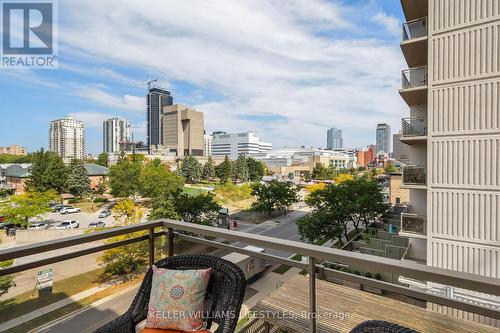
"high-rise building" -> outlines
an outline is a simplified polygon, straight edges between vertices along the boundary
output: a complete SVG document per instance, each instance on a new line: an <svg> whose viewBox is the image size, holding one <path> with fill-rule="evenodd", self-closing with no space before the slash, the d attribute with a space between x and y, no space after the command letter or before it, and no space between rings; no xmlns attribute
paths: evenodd
<svg viewBox="0 0 500 333"><path fill-rule="evenodd" d="M163 145L162 111L165 106L169 106L173 104L173 97L171 96L169 91L159 88L155 87L150 89L147 98L147 143L148 147L154 145Z"/></svg>
<svg viewBox="0 0 500 333"><path fill-rule="evenodd" d="M163 145L171 152L175 153L179 156L193 155L196 156L203 156L204 146L204 117L203 113L196 110L180 104L176 104L163 107L162 123L163 131Z"/></svg>
<svg viewBox="0 0 500 333"><path fill-rule="evenodd" d="M384 123L382 124L378 124L376 130L376 152L374 153L378 154L381 150L388 154L391 152L391 129L389 125Z"/></svg>
<svg viewBox="0 0 500 333"><path fill-rule="evenodd" d="M392 157L396 160L403 163L408 164L410 163L409 150L409 146L405 143L400 140L400 139L402 135L403 134L399 133L393 135L393 152Z"/></svg>
<svg viewBox="0 0 500 333"><path fill-rule="evenodd" d="M417 1L403 0L402 5L407 22L403 26L402 51L409 68L402 72L402 86L399 93L409 107L410 117L402 118L402 135L400 140L408 144L411 165L403 169L403 186L410 189L410 209L402 217L401 233L410 237L410 248L414 257L430 266L500 279L500 170L498 161L500 154L500 48L500 6L497 1L482 0L448 1L435 0ZM456 287L426 284L437 295L500 310L500 297L470 292ZM429 303L429 308L454 316L480 321L492 325L500 326L500 321Z"/></svg>
<svg viewBox="0 0 500 333"><path fill-rule="evenodd" d="M204 141L203 152L203 156L211 156L212 154L212 146L213 136L209 134L204 134Z"/></svg>
<svg viewBox="0 0 500 333"><path fill-rule="evenodd" d="M69 163L73 159L83 159L85 155L85 131L83 122L68 116L62 119L51 121L49 132L49 150L56 153L61 156L65 163Z"/></svg>
<svg viewBox="0 0 500 333"><path fill-rule="evenodd" d="M120 117L114 117L116 118L111 118L103 122L103 152L109 153L116 152L120 152L120 144L123 142L130 142L130 124L128 120L124 118Z"/></svg>
<svg viewBox="0 0 500 333"><path fill-rule="evenodd" d="M248 155L260 153L268 151L272 149L272 143L261 142L258 133L249 131L251 132L237 133L228 133L222 132L216 133L214 131L212 147L212 156L227 156L232 159L237 159L241 155L245 156Z"/></svg>
<svg viewBox="0 0 500 333"><path fill-rule="evenodd" d="M16 144L6 147L0 147L0 154L20 155L27 155L27 148L19 145L14 145Z"/></svg>
<svg viewBox="0 0 500 333"><path fill-rule="evenodd" d="M343 148L343 145L342 130L332 127L327 132L327 149L333 150L334 149L339 149Z"/></svg>

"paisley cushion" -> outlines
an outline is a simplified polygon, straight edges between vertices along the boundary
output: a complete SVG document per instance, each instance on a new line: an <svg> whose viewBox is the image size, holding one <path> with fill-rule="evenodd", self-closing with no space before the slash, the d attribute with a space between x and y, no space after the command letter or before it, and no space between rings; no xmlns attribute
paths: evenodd
<svg viewBox="0 0 500 333"><path fill-rule="evenodd" d="M148 308L148 313L145 328L156 328L190 332L195 332L204 328L204 324L203 316L205 293L209 280L211 272L211 268L200 270L175 270L159 268L153 266L152 286Z"/></svg>

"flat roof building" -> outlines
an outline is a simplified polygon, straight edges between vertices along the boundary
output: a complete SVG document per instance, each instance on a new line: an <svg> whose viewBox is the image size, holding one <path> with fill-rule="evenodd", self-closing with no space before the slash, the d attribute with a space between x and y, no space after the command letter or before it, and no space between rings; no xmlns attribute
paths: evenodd
<svg viewBox="0 0 500 333"><path fill-rule="evenodd" d="M203 113L181 104L166 106L163 109L162 122L163 144L170 152L174 153L178 156L194 155L195 156L203 156L204 146L204 117Z"/></svg>

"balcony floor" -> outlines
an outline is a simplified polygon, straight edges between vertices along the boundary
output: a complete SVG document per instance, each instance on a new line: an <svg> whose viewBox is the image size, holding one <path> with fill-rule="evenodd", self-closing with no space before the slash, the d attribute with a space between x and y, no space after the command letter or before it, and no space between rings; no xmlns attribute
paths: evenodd
<svg viewBox="0 0 500 333"><path fill-rule="evenodd" d="M384 320L417 330L422 333L430 332L451 333L472 333L481 332L488 333L499 332L499 329L450 317L415 306L398 301L321 280L317 280L317 298L318 314L317 333L349 332L359 323L369 320ZM308 277L297 275L267 297L259 302L252 310L264 313L283 313L285 317L263 319L283 329L295 332L307 332L309 321L303 314L309 310ZM349 317L343 320L322 315L334 313L349 313Z"/></svg>

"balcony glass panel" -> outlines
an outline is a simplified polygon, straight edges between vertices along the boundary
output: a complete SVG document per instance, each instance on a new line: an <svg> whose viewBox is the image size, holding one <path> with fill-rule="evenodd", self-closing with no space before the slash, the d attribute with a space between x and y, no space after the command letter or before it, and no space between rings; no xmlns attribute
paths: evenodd
<svg viewBox="0 0 500 333"><path fill-rule="evenodd" d="M427 136L427 122L425 118L423 117L409 117L407 118L403 118L402 121L402 133L403 137Z"/></svg>
<svg viewBox="0 0 500 333"><path fill-rule="evenodd" d="M404 42L410 40L427 36L427 18L424 18L420 19L403 23L403 34L402 38Z"/></svg>
<svg viewBox="0 0 500 333"><path fill-rule="evenodd" d="M427 85L427 66L412 68L402 71L402 89L406 89L419 87Z"/></svg>
<svg viewBox="0 0 500 333"><path fill-rule="evenodd" d="M426 169L425 167L415 166L405 166L403 169L403 183L406 185L426 185Z"/></svg>

